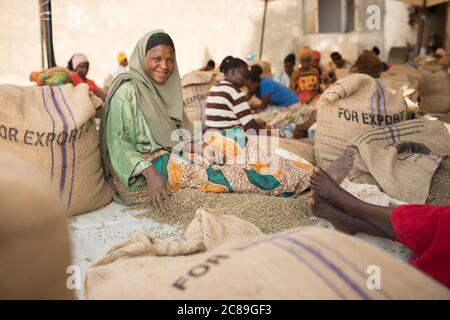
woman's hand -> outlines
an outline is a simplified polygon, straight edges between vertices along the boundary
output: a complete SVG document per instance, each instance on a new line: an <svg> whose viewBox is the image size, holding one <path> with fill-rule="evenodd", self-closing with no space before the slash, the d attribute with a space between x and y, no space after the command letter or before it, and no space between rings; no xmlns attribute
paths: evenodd
<svg viewBox="0 0 450 320"><path fill-rule="evenodd" d="M151 166L142 173L146 180L149 194L153 205L156 211L161 211L165 212L168 208L171 203L170 198L172 194L169 184L165 179L154 167Z"/></svg>
<svg viewBox="0 0 450 320"><path fill-rule="evenodd" d="M209 163L214 164L212 163L221 164L225 164L226 160L226 157L222 149L215 145L210 144L212 145L204 145L203 150L203 156Z"/></svg>

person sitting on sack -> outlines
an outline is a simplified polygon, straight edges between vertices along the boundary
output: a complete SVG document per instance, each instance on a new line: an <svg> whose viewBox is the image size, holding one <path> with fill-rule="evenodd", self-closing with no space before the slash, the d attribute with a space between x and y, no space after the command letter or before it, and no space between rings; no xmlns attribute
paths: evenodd
<svg viewBox="0 0 450 320"><path fill-rule="evenodd" d="M119 52L117 59L118 64L117 66L112 73L113 77L115 77L120 74L126 72L127 72L128 60L124 52Z"/></svg>
<svg viewBox="0 0 450 320"><path fill-rule="evenodd" d="M86 78L89 70L89 62L85 54L77 53L70 59L68 63L67 68L70 72L70 76L72 80L73 85L76 86L82 83L86 83L89 87L89 91L93 93L104 101L106 100L106 95L101 88L97 86L93 80Z"/></svg>
<svg viewBox="0 0 450 320"><path fill-rule="evenodd" d="M290 89L294 91L298 94L300 102L304 104L308 104L312 102L320 97L320 79L319 72L316 68L312 66L312 50L308 47L303 47L299 52L300 61L301 65L299 69L295 70L292 75L290 85Z"/></svg>
<svg viewBox="0 0 450 320"><path fill-rule="evenodd" d="M379 79L382 71L381 62L377 55L373 52L368 50L364 50L358 58L355 63L350 69L350 73L361 73L369 75L375 79Z"/></svg>
<svg viewBox="0 0 450 320"><path fill-rule="evenodd" d="M274 75L273 80L287 87L289 86L291 77L294 70L296 59L295 54L291 53L292 54L287 55L284 60L284 66L283 70L281 70Z"/></svg>
<svg viewBox="0 0 450 320"><path fill-rule="evenodd" d="M317 167L311 177L310 182L312 191L308 197L308 204L313 214L320 218L329 220L337 230L352 235L360 232L375 236L397 240L410 249L416 256L408 260L412 265L448 287L450 287L450 206L419 205L407 204L393 208L374 205L362 201L341 188L334 178L321 169ZM353 158L348 158L347 164L342 167L341 173L348 174L352 168ZM347 153L353 152L346 149Z"/></svg>
<svg viewBox="0 0 450 320"><path fill-rule="evenodd" d="M216 129L220 130L237 127L241 127L246 131L253 128L258 134L261 129L269 129L265 124L261 124L256 121L251 111L250 105L248 104L246 94L240 89L246 84L249 73L248 66L246 62L238 58L227 56L222 62L220 66L220 71L224 73L225 79L221 81L210 89L207 99L207 103L205 111L206 118L205 123L206 128Z"/></svg>

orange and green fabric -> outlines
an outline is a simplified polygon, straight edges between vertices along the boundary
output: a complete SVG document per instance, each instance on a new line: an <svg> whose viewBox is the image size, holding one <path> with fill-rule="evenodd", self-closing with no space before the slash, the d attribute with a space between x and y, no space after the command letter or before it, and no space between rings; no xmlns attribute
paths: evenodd
<svg viewBox="0 0 450 320"><path fill-rule="evenodd" d="M206 134L203 143L214 144L221 148L226 157L225 165L211 164L199 155L191 153L177 154L161 150L143 156L167 179L173 190L188 188L200 189L205 192L222 193L253 193L288 197L296 195L304 191L309 185L309 178L312 172L313 165L305 161L294 161L283 158L275 153L268 155L261 152L253 141L248 139L240 127ZM149 202L148 192L145 186L133 191L126 188L113 174L113 183L120 192L136 202Z"/></svg>
<svg viewBox="0 0 450 320"><path fill-rule="evenodd" d="M41 71L36 71L31 73L31 77L34 82L39 86L46 85L54 86L58 86L73 82L72 81L70 75L66 68L62 67L52 67L54 68L45 69Z"/></svg>

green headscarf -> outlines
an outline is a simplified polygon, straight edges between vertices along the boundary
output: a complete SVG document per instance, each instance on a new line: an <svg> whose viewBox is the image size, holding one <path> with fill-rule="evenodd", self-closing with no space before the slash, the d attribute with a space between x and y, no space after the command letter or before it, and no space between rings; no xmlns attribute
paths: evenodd
<svg viewBox="0 0 450 320"><path fill-rule="evenodd" d="M105 176L109 178L110 165L107 146L106 135L106 121L110 106L111 100L117 90L124 82L129 81L132 83L136 90L137 105L140 109L149 127L156 142L169 152L178 142L171 140L172 132L180 128L188 129L192 134L192 124L186 116L183 107L181 82L177 64L175 63L175 67L172 73L165 83L159 84L150 79L145 70L145 64L146 46L149 39L154 33L167 33L162 30L154 30L144 35L137 43L131 56L129 61L130 71L120 74L114 78L107 96L103 109L100 126L100 143L102 160Z"/></svg>

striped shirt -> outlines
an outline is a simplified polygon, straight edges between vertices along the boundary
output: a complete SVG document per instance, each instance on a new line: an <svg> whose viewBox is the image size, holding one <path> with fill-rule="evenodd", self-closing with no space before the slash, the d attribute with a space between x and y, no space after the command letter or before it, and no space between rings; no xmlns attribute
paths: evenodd
<svg viewBox="0 0 450 320"><path fill-rule="evenodd" d="M208 95L205 113L206 117L205 124L206 128L225 129L240 126L245 130L252 129L256 130L265 128L257 123L252 114L244 92L230 82L223 80L211 88Z"/></svg>

